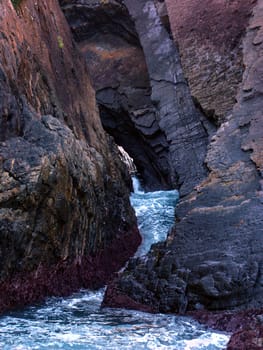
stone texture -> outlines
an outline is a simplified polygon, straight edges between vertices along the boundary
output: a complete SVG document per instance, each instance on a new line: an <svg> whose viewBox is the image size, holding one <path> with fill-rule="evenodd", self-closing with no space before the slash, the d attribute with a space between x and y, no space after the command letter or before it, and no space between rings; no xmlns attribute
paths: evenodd
<svg viewBox="0 0 263 350"><path fill-rule="evenodd" d="M190 86L192 94L207 116L213 119L219 126L231 112L236 100L236 95L241 82L244 69L243 55L242 50L242 41L255 0L249 0L245 1L241 0L222 1L214 0L188 0L184 1L176 0L166 0L169 15L173 34L175 40L178 44L183 66L184 72Z"/></svg>
<svg viewBox="0 0 263 350"><path fill-rule="evenodd" d="M262 161L263 140L261 131L263 105L262 92L263 81L261 73L263 9L261 0L255 6L242 42L245 69L242 83L236 97L237 101L228 119L221 126L211 139L206 157L206 165L210 173L205 180L199 183L189 195L181 199L177 209L176 225L169 234L166 241L153 246L147 256L131 260L123 274L111 284L105 298L104 304L122 305L117 295L126 295L140 305L146 305L153 311L184 313L186 310L205 309L215 310L237 308L262 307L263 301L262 252L263 240ZM147 1L148 11L151 15L151 2Z"/></svg>
<svg viewBox="0 0 263 350"><path fill-rule="evenodd" d="M211 328L216 328L214 329L225 331L229 333L233 333L227 346L227 350L241 350L239 349L248 350L252 349L257 350L261 350L263 346L263 309L253 310L234 312L214 312L200 311L190 312L189 314L199 321L199 322L204 323Z"/></svg>
<svg viewBox="0 0 263 350"><path fill-rule="evenodd" d="M151 98L157 110L158 125L165 135L169 146L169 160L171 176L173 183L180 187L180 192L182 196L188 193L199 182L206 176L206 169L203 164L206 151L207 141L207 133L204 126L201 121L202 117L200 112L196 109L192 100L190 92L182 71L179 54L174 43L165 29L163 25L154 1L137 1L123 0L135 22L135 26L144 52L150 79L151 87Z"/></svg>
<svg viewBox="0 0 263 350"><path fill-rule="evenodd" d="M157 121L156 110L151 100L151 90L147 67L142 49L132 20L125 6L119 1L112 0L105 2L87 0L83 1L75 0L64 0L60 3L81 51L85 56L94 87L95 87L102 123L107 132L114 137L115 141L125 149L135 161L137 169L144 181L145 189L171 188L171 182L168 157L168 143L164 134L160 129Z"/></svg>
<svg viewBox="0 0 263 350"><path fill-rule="evenodd" d="M10 1L0 4L0 161L0 312L13 307L40 300L45 296L67 294L81 287L98 287L104 285L135 251L140 242L134 212L129 203L129 190L131 185L127 170L120 159L118 150L112 139L105 134L100 121L94 93L89 80L85 62L71 37L71 33L57 1L51 0L41 2L23 1L16 12Z"/></svg>
<svg viewBox="0 0 263 350"><path fill-rule="evenodd" d="M133 158L145 184L146 189L154 189L180 187L182 195L188 193L194 185L204 178L206 170L203 164L207 142L207 133L199 118L204 119L200 112L195 108L186 82L182 74L179 56L175 46L163 24L168 28L167 17L164 6L154 2L118 1L96 2L89 0L82 1L76 0L63 0L61 4L77 41L86 57L97 93L97 100L100 106L101 116L104 127L114 138ZM95 23L97 30L94 34Z"/></svg>
<svg viewBox="0 0 263 350"><path fill-rule="evenodd" d="M263 326L259 327L256 328L256 329L237 332L232 336L230 342L228 343L227 350L261 350L263 347Z"/></svg>

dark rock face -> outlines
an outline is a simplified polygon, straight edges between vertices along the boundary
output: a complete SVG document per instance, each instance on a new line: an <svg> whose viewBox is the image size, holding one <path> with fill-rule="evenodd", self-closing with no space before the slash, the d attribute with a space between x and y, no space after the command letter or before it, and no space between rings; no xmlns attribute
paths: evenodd
<svg viewBox="0 0 263 350"><path fill-rule="evenodd" d="M207 152L206 163L209 173L206 179L198 184L189 195L182 199L177 208L177 217L176 224L165 242L153 246L148 256L131 260L127 268L119 278L111 284L105 298L105 304L122 305L118 295L126 295L139 305L146 304L152 311L173 312L183 312L196 309L209 309L213 310L233 308L245 308L262 306L263 302L262 251L263 241L262 158L263 141L262 136L263 107L262 102L262 47L263 43L262 30L262 7L259 2L255 7L242 43L243 47L243 60L245 67L242 84L237 96L237 101L231 115L212 138ZM155 18L155 12L147 0L147 12L143 16ZM143 12L142 1L140 7L130 4L134 11L138 11L139 17ZM158 23L152 25L143 35L148 38L148 31L158 29Z"/></svg>
<svg viewBox="0 0 263 350"><path fill-rule="evenodd" d="M119 1L96 2L88 0L83 1L73 0L68 1L64 0L60 2L67 19L71 26L72 31L81 51L85 55L95 90L100 111L102 123L107 132L114 137L115 141L125 149L135 161L136 166L144 181L145 187L149 189L171 188L171 180L169 172L168 151L168 143L156 120L156 110L151 100L151 90L147 68L143 52L132 20L125 6Z"/></svg>
<svg viewBox="0 0 263 350"><path fill-rule="evenodd" d="M99 152L87 146L84 141L76 140L71 131L52 116L43 116L40 121L26 121L22 137L13 138L1 143L1 218L1 230L2 234L1 247L1 276L5 277L14 271L18 272L35 268L41 263L45 266L55 264L58 259L63 261L76 259L81 262L82 256L87 256L106 246L117 233L116 226L120 232L125 232L131 223L135 226L131 209L124 206L128 203L128 193L114 182L119 178L114 179L104 172L103 158ZM108 218L112 219L109 227ZM10 259L14 262L10 266ZM124 194L122 198L122 189Z"/></svg>
<svg viewBox="0 0 263 350"><path fill-rule="evenodd" d="M187 84L182 74L178 52L163 24L166 18L161 7L156 8L152 1L149 18L143 11L144 2L134 2L110 1L99 3L88 0L82 1L61 1L63 10L70 24L76 39L86 57L97 93L97 100L100 106L101 116L104 127L125 150L133 157L147 189L154 189L180 186L182 195L188 193L192 187L202 179L206 173L203 163L207 142L207 134L200 120L200 114L196 109L192 101ZM94 34L94 22L98 30ZM155 28L150 32L151 25ZM177 76L173 75L176 69ZM190 132L187 133L186 126ZM143 35L147 32L148 36Z"/></svg>
<svg viewBox="0 0 263 350"><path fill-rule="evenodd" d="M169 159L170 171L173 182L179 184L181 195L185 195L198 183L206 176L206 170L203 163L206 151L207 141L207 133L201 121L201 115L195 107L192 100L188 86L184 78L181 66L179 54L174 43L165 29L161 20L154 1L132 1L126 0L124 1L135 23L135 24L145 56L151 84L151 98L157 110L157 115L158 125L165 135L169 146Z"/></svg>
<svg viewBox="0 0 263 350"><path fill-rule="evenodd" d="M71 38L71 34L57 1L51 0L40 3L28 0L16 12L10 2L0 3L0 38L1 42L0 79L0 272L0 311L39 300L45 296L67 294L83 286L90 287L102 287L135 251L140 242L134 212L129 203L129 175L119 157L117 148L113 142L103 131L95 101L95 95L89 80L85 63Z"/></svg>

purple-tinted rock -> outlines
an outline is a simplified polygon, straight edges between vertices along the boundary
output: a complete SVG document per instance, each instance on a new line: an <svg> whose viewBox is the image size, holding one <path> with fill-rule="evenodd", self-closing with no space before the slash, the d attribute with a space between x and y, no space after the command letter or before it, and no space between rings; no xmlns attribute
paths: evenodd
<svg viewBox="0 0 263 350"><path fill-rule="evenodd" d="M240 31L242 36L243 54L242 60L246 64L242 83L236 96L237 101L230 115L211 139L206 156L205 162L209 173L207 178L194 187L189 195L182 198L176 210L176 224L165 242L153 246L147 256L130 264L115 283L115 287L121 294L126 294L135 301L157 309L162 312L183 312L187 310L204 309L215 310L263 307L263 283L262 273L263 261L262 253L263 241L262 188L262 156L263 143L261 127L263 105L262 92L261 57L262 45L262 9L260 4L255 4L253 15L250 19L245 33L242 25ZM150 45L151 32L159 32L160 20L154 21L156 10L151 1L137 3L127 1L135 18L142 18L144 12L144 20L138 20L137 30L144 33L145 45ZM149 65L149 71L165 71L164 61L160 69L154 60ZM184 135L191 140L192 130L190 126ZM181 67L174 65L175 73L182 74ZM180 167L180 162L174 158L175 168ZM153 21L147 28L147 16ZM158 52L158 44L150 46ZM180 154L183 158L187 151L181 150ZM147 264L151 260L151 269ZM186 125L190 125L185 118ZM196 159L194 163L201 161Z"/></svg>
<svg viewBox="0 0 263 350"><path fill-rule="evenodd" d="M163 15L159 18L159 14L164 14L162 9L155 10L153 2L148 2L152 6L150 11L153 18L147 16L147 9L143 12L144 2L117 1L113 0L95 3L90 0L81 1L77 0L62 0L61 4L77 41L88 62L93 82L97 92L97 100L99 104L103 126L114 138L132 157L143 180L146 189L155 189L180 187L182 195L187 193L206 175L206 169L203 164L207 143L207 134L200 118L202 113L197 110L191 98L189 89L183 76L178 52L169 34L163 26ZM148 31L148 36L143 35ZM188 137L183 136L188 132ZM152 26L153 30L148 29Z"/></svg>

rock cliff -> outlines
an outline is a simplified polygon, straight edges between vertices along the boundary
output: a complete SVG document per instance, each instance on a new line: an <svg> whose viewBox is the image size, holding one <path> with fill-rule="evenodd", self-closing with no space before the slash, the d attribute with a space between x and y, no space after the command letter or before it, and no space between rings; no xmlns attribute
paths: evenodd
<svg viewBox="0 0 263 350"><path fill-rule="evenodd" d="M166 241L154 245L146 256L130 260L126 269L110 284L105 297L104 305L132 307L150 311L175 312L262 307L263 283L262 267L263 225L263 141L262 137L263 83L262 59L263 41L263 1L178 1L162 0L60 0L61 5L78 45L74 45L69 29L56 1L37 2L25 0L16 12L10 2L0 4L1 22L0 106L1 142L0 152L1 176L0 216L1 250L1 308L38 299L44 295L67 293L80 286L98 286L128 258L140 241L133 212L128 203L129 180L112 141L103 131L95 102L95 97L80 50L84 54L95 90L103 126L134 159L148 189L179 187L182 199L176 210L176 222Z"/></svg>
<svg viewBox="0 0 263 350"><path fill-rule="evenodd" d="M97 287L103 285L124 263L135 251L140 241L134 213L129 203L129 178L115 145L102 128L96 104L94 91L91 86L85 62L74 43L67 23L56 0L39 1L25 0L15 9L10 1L0 2L0 171L0 311L39 300L45 296L67 294L81 287Z"/></svg>
<svg viewBox="0 0 263 350"><path fill-rule="evenodd" d="M188 310L244 308L262 306L263 284L262 266L263 228L263 173L262 160L263 140L262 136L263 124L263 100L262 96L263 78L262 72L263 18L263 1L251 2L236 1L222 2L201 0L203 1L167 1L171 25L175 40L178 41L184 69L190 85L191 91L207 116L210 109L217 124L221 125L211 138L205 159L205 164L208 170L207 177L191 188L191 193L182 198L176 210L176 224L169 234L166 241L153 246L145 257L132 259L124 272L111 284L106 293L105 304L116 306L122 305L155 311L183 313ZM155 35L160 32L161 19L155 21L157 8L153 1L128 1L124 1L135 19L136 26L145 54L150 76L168 66L175 74L182 74L179 65L170 65L171 61L159 59L160 66L153 61L147 62L147 43L157 51L166 53L167 42L163 40L163 46L154 46L158 41ZM181 131L174 118L174 123L165 125L173 130L174 124L176 130L171 136L173 145L177 143L176 133ZM189 120L185 117L184 137L191 139L191 127L187 130ZM167 94L167 90L162 85L157 94L158 104L162 112L162 104L158 99L161 94ZM174 156L174 168L182 169ZM191 168L191 163L186 161L185 168ZM230 25L222 32L223 24ZM179 111L184 110L184 104L180 105ZM180 148L180 156L183 156L184 150ZM183 79L178 84L185 86ZM189 95L184 89L184 98ZM195 158L195 163L203 160ZM174 50L170 54L174 59Z"/></svg>
<svg viewBox="0 0 263 350"><path fill-rule="evenodd" d="M245 33L255 0L240 1L240 0L229 1L205 0L207 1L189 0L184 1L176 0L166 0L167 8L171 21L171 27L174 38L179 47L182 64L185 76L189 83L193 97L208 117L219 126L231 112L236 102L236 97L240 83L241 83L244 70L244 64L242 48L242 39Z"/></svg>
<svg viewBox="0 0 263 350"><path fill-rule="evenodd" d="M185 194L206 175L206 169L203 163L206 151L208 135L210 128L209 123L192 101L189 89L182 72L179 54L173 41L163 25L163 21L159 16L153 2L126 1L60 0L63 10L71 26L74 35L87 59L101 112L102 122L105 128L124 149L132 156L147 189L155 189L177 187L181 186L181 193Z"/></svg>
<svg viewBox="0 0 263 350"><path fill-rule="evenodd" d="M75 0L60 0L62 8L71 27L74 37L87 61L93 85L95 89L103 125L107 132L113 136L117 143L123 147L135 161L138 171L144 180L145 188L152 189L171 187L168 159L168 143L156 120L156 111L150 97L151 90L148 72L143 51L133 22L127 9L121 1L110 0L106 2L87 0L83 1Z"/></svg>

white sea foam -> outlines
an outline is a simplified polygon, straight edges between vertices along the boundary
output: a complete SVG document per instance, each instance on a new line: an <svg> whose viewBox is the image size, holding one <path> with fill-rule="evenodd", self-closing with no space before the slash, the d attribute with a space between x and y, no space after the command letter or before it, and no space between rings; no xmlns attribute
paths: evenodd
<svg viewBox="0 0 263 350"><path fill-rule="evenodd" d="M50 298L42 305L31 307L19 312L13 312L6 316L0 318L0 350L101 350L215 350L224 350L229 339L229 335L209 330L189 318L158 314L154 315L137 311L114 309L100 309L103 296L104 289L93 292L84 290L67 298ZM141 232L144 237L143 246L139 254L145 254L152 243L165 239L166 235L174 220L174 208L179 195L176 191L144 193L138 186L136 193L132 194L131 199L137 213Z"/></svg>

